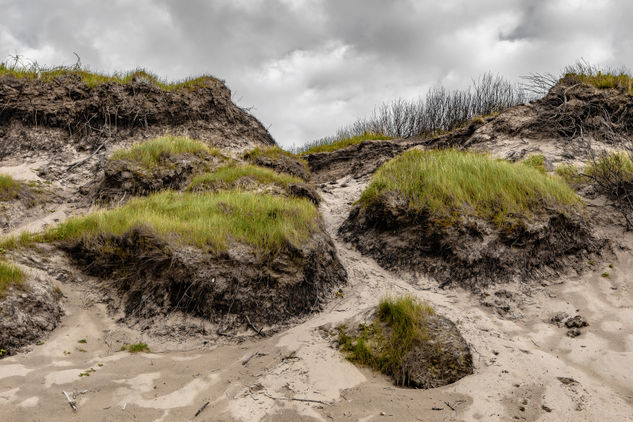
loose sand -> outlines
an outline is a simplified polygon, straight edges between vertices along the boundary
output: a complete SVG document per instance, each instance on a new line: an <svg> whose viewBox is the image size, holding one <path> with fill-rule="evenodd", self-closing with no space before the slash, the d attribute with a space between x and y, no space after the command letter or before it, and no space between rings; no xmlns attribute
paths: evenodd
<svg viewBox="0 0 633 422"><path fill-rule="evenodd" d="M527 289L514 285L502 286L510 292L521 292L522 299L511 311L512 318L499 316L495 308L479 305L479 298L461 289L440 290L428 279L394 275L337 240L338 253L350 276L342 294L322 311L293 328L264 339L252 338L240 343L210 347L197 340L179 343L158 341L117 323L81 284L58 283L67 298L64 305L67 315L47 340L30 352L0 360L0 421L333 421L496 421L519 420L536 421L633 421L633 259L630 250L619 252L611 268L601 268L580 277L569 277ZM472 347L476 373L448 386L430 390L414 390L394 387L388 378L350 364L331 345L327 329L375 305L382 296L407 292L432 304L438 312L453 320ZM321 210L332 237L366 182L345 178L321 190ZM548 323L549 318L560 312L583 315L590 324L578 338L566 337L566 329ZM147 342L152 352L133 354L119 350L121 343ZM76 396L77 412L71 409L62 391ZM622 243L633 247L633 234L622 234ZM599 276L604 271L609 271L609 277ZM78 376L93 368L88 376Z"/></svg>

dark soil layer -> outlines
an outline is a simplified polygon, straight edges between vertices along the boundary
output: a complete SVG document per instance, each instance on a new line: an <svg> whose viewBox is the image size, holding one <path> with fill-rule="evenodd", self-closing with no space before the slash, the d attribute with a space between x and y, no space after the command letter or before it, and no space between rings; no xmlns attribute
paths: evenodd
<svg viewBox="0 0 633 422"><path fill-rule="evenodd" d="M164 316L176 311L210 320L224 329L236 328L241 326L283 323L291 317L302 315L317 310L332 288L346 282L347 274L337 257L333 243L320 226L299 249L287 243L278 254L260 253L245 245L234 244L225 253L207 253L195 248L172 245L156 237L146 229L136 229L122 236L112 236L80 241L67 247L69 254L86 273L103 278L107 287L118 293L124 313L131 319L147 319Z"/></svg>
<svg viewBox="0 0 633 422"><path fill-rule="evenodd" d="M319 184L334 181L348 175L358 178L373 174L379 167L390 159L413 147L424 143L423 138L418 139L379 141L365 141L336 151L308 154L303 157L308 163L312 177L312 183Z"/></svg>
<svg viewBox="0 0 633 422"><path fill-rule="evenodd" d="M86 186L82 190L92 191L91 197L100 201L111 201L127 197L146 195L162 190L169 189L180 190L185 188L193 175L206 171L213 171L226 162L226 158L202 152L201 153L164 156L158 166L148 169L136 162L123 159L111 159L106 162L102 179L96 181L94 187Z"/></svg>
<svg viewBox="0 0 633 422"><path fill-rule="evenodd" d="M248 162L252 164L264 167L269 168L279 173L285 173L297 177L306 181L310 180L310 174L305 162L289 153L277 152L273 149L267 151L272 151L272 153L257 153L261 150L258 149L244 154L243 158Z"/></svg>
<svg viewBox="0 0 633 422"><path fill-rule="evenodd" d="M472 358L469 346L453 322L443 316L435 315L426 315L420 327L425 334L423 339L416 340L409 351L405 354L397 373L391 374L396 384L409 387L426 389L439 387L453 383L466 376L475 373ZM383 339L391 339L391 330L387 325L380 323L371 325L372 337ZM360 324L353 328L345 331L345 335L353 342L361 335L360 331L368 325ZM368 344L380 344L380 342L372 341Z"/></svg>
<svg viewBox="0 0 633 422"><path fill-rule="evenodd" d="M589 158L588 139L607 145L618 145L633 133L633 97L624 90L614 89L601 89L582 82L571 76L561 79L543 98L528 104L510 108L498 115L474 120L465 127L428 141L428 146L435 147L469 148L480 144L493 143L497 140L503 141L508 138L546 140L565 143L566 151L562 158L571 158L578 156ZM515 156L510 159L520 159L519 151L515 151Z"/></svg>
<svg viewBox="0 0 633 422"><path fill-rule="evenodd" d="M391 193L379 197L367 207L356 205L338 231L343 239L354 244L359 251L373 257L385 268L425 273L434 278L443 286L453 285L466 287L475 290L494 283L545 277L573 269L580 270L589 265L591 254L600 253L605 243L594 236L587 221L579 214L562 213L553 209L543 209L543 215L510 230L502 230L483 221L472 217L453 224L437 224L430 216L411 212L408 202Z"/></svg>
<svg viewBox="0 0 633 422"><path fill-rule="evenodd" d="M12 288L5 297L0 299L0 348L6 351L2 355L12 355L20 351L25 347L34 344L42 339L57 326L63 314L60 302L62 294L49 284L38 280L31 280L22 288Z"/></svg>
<svg viewBox="0 0 633 422"><path fill-rule="evenodd" d="M274 145L274 141L258 120L231 102L231 91L219 80L209 78L195 87L178 89L171 91L164 90L145 78L139 77L127 83L106 83L90 88L78 76L70 74L49 81L9 76L0 77L0 159L16 153L28 151L52 151L73 143L77 149L94 149L103 144L129 138L153 136L169 133L176 135L184 135L225 147L268 145Z"/></svg>

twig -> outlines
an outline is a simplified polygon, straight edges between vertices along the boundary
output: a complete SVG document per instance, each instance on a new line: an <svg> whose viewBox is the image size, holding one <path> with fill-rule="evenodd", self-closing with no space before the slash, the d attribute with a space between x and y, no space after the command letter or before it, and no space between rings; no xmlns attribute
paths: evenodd
<svg viewBox="0 0 633 422"><path fill-rule="evenodd" d="M272 396L265 392L263 392L264 395L269 398L275 400L283 400L296 401L303 402L316 403L323 404L329 406L332 404L324 401L311 399L294 398L288 397L278 397Z"/></svg>
<svg viewBox="0 0 633 422"><path fill-rule="evenodd" d="M196 417L206 409L206 408L210 403L208 400L207 402L203 404L201 408L195 413L194 418Z"/></svg>
<svg viewBox="0 0 633 422"><path fill-rule="evenodd" d="M81 160L80 161L70 165L65 171L69 171L76 167L81 165L87 161L99 152L105 145L105 143L102 143L91 155Z"/></svg>
<svg viewBox="0 0 633 422"><path fill-rule="evenodd" d="M263 337L267 336L261 331L263 330L256 328L254 324L251 322L249 317L245 315L245 317L250 328L251 328L261 336Z"/></svg>
<svg viewBox="0 0 633 422"><path fill-rule="evenodd" d="M77 408L75 403L64 390L63 393L65 396L69 404L74 411L77 411Z"/></svg>
<svg viewBox="0 0 633 422"><path fill-rule="evenodd" d="M444 402L451 410L455 411L455 409L449 402L445 401Z"/></svg>
<svg viewBox="0 0 633 422"><path fill-rule="evenodd" d="M251 355L245 360L242 363L243 366L247 365L250 360L259 354L259 352L257 351Z"/></svg>

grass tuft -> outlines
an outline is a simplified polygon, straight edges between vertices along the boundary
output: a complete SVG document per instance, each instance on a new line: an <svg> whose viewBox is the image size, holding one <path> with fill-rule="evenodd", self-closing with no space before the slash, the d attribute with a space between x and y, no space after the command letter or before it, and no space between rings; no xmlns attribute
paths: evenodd
<svg viewBox="0 0 633 422"><path fill-rule="evenodd" d="M571 206L580 206L582 202L572 189L561 178L545 174L527 165L510 163L485 154L448 150L411 150L385 164L375 173L369 186L361 195L360 203L367 207L382 194L392 191L409 201L409 208L416 213L428 213L437 221L454 222L465 215L480 217L501 227L518 219L530 218L541 213L545 204L565 209Z"/></svg>
<svg viewBox="0 0 633 422"><path fill-rule="evenodd" d="M401 369L406 354L413 349L416 343L427 339L427 334L424 329L424 322L426 317L435 313L429 305L421 303L411 296L405 296L396 298L387 297L380 301L376 318L372 325L359 325L359 335L354 337L349 336L343 326L339 326L339 343L348 360L358 364L365 365L392 376L396 379L396 383L401 384L405 381Z"/></svg>
<svg viewBox="0 0 633 422"><path fill-rule="evenodd" d="M212 194L164 191L147 197L133 199L122 207L109 210L100 210L86 216L72 218L42 233L36 234L26 233L13 242L24 245L35 242L45 242L87 239L102 235L120 236L137 227L148 227L157 235L168 241L195 246L204 250L225 251L232 240L248 244L261 251L276 253L287 242L297 245L308 237L317 220L317 209L308 199L282 198L273 195L226 191ZM9 249L9 240L5 240L3 247Z"/></svg>
<svg viewBox="0 0 633 422"><path fill-rule="evenodd" d="M572 188L577 189L585 183L588 179L584 176L582 174L580 170L576 165L570 164L559 164L555 169L555 173L569 184Z"/></svg>
<svg viewBox="0 0 633 422"><path fill-rule="evenodd" d="M244 165L232 165L223 167L211 173L205 173L195 176L186 190L193 191L197 191L209 187L216 187L221 184L226 188L232 188L239 179L246 178L251 179L261 184L275 184L282 187L286 187L292 183L303 183L302 179L286 174L281 174L267 168L248 164Z"/></svg>
<svg viewBox="0 0 633 422"><path fill-rule="evenodd" d="M21 79L25 79L40 80L46 82L51 82L65 78L72 77L80 78L84 82L88 88L92 89L104 84L111 83L124 85L136 80L141 79L150 83L166 91L175 91L184 89L193 90L203 86L211 86L220 82L217 78L207 75L185 79L173 82L169 82L146 70L140 68L132 71L124 72L118 72L111 75L100 73L77 67L68 67L64 66L52 67L44 67L40 66L36 63L26 66L18 64L0 63L0 77L6 76L10 76Z"/></svg>
<svg viewBox="0 0 633 422"><path fill-rule="evenodd" d="M24 272L20 268L15 265L5 261L0 261L0 299L5 295L7 290L12 286L19 286L23 283L25 276Z"/></svg>
<svg viewBox="0 0 633 422"><path fill-rule="evenodd" d="M147 344L140 342L139 343L133 344L128 344L121 347L121 351L127 350L128 352L133 353L145 352L149 353L150 349Z"/></svg>
<svg viewBox="0 0 633 422"><path fill-rule="evenodd" d="M540 154L535 154L530 156L520 161L521 164L526 165L533 168L538 170L542 173L548 173L545 164L545 160L544 155Z"/></svg>
<svg viewBox="0 0 633 422"><path fill-rule="evenodd" d="M166 157L175 155L190 154L199 154L205 152L213 154L219 154L218 150L210 148L201 142L184 137L167 136L134 144L131 148L116 150L109 159L114 160L123 160L134 161L146 168L150 169L155 167Z"/></svg>
<svg viewBox="0 0 633 422"><path fill-rule="evenodd" d="M563 78L579 81L577 82L588 84L600 89L616 89L627 92L628 94L633 95L633 77L626 73L615 74L610 72L597 71L597 72L580 73L570 72L565 74Z"/></svg>
<svg viewBox="0 0 633 422"><path fill-rule="evenodd" d="M300 155L304 155L322 152L330 152L350 146L358 144L366 140L388 140L393 138L380 133L366 132L360 135L341 138L324 138L307 144L301 148Z"/></svg>
<svg viewBox="0 0 633 422"><path fill-rule="evenodd" d="M17 198L19 191L20 187L20 183L13 179L11 176L7 175L0 174L0 201L4 200L8 200Z"/></svg>

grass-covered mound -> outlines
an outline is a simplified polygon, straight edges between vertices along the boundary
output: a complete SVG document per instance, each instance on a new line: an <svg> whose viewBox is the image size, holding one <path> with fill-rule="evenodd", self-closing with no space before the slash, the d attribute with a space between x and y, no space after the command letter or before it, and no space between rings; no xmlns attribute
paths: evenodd
<svg viewBox="0 0 633 422"><path fill-rule="evenodd" d="M128 196L144 195L164 189L181 189L185 187L192 176L198 173L215 169L227 160L217 149L210 147L204 143L184 137L167 136L137 143L129 148L116 150L106 162L102 180L98 181L93 196L101 200L113 200Z"/></svg>
<svg viewBox="0 0 633 422"><path fill-rule="evenodd" d="M596 248L582 201L563 179L543 172L525 163L512 163L482 154L450 150L412 150L385 164L378 170L340 230L346 239L354 243L362 252L370 254L387 267L429 272L444 284L453 283L479 285L566 267L582 265L583 254Z"/></svg>
<svg viewBox="0 0 633 422"><path fill-rule="evenodd" d="M315 189L298 177L283 173L278 173L268 168L248 164L242 165L235 164L222 167L213 172L195 175L186 190L196 192L205 191L234 190L243 190L277 194L285 196L304 197L315 203L319 203L319 197Z"/></svg>
<svg viewBox="0 0 633 422"><path fill-rule="evenodd" d="M360 135L344 137L342 138L325 138L309 143L301 149L300 155L305 155L323 152L332 152L349 146L356 145L367 140L388 140L393 138L386 135L372 132L366 132Z"/></svg>
<svg viewBox="0 0 633 422"><path fill-rule="evenodd" d="M436 314L430 306L419 302L409 296L394 298L385 298L379 304L377 310L370 320L350 329L345 326L339 326L339 345L347 359L355 363L373 368L392 377L397 385L421 388L434 388L454 382L473 372L472 357L468 346L452 322Z"/></svg>
<svg viewBox="0 0 633 422"><path fill-rule="evenodd" d="M296 199L286 199L270 195L234 192L222 192L215 194L201 194L184 192L165 191L143 198L133 199L123 206L115 209L98 211L86 216L72 218L40 235L44 241L71 240L84 240L88 242L97 237L120 237L135 228L146 226L153 233L169 243L194 246L201 249L218 252L227 250L231 241L243 243L265 252L277 252L286 244L298 246L299 242L307 240L311 231L317 227L317 210L309 201Z"/></svg>
<svg viewBox="0 0 633 422"><path fill-rule="evenodd" d="M530 164L521 163L517 164L495 159L487 155L447 149L443 150L412 150L387 163L377 171L368 187L361 195L360 202L366 207L378 200L380 196L394 194L408 201L412 213L427 214L432 218L447 224L469 215L476 216L504 227L521 219L528 219L543 212L544 207L550 206L573 212L580 208L581 202L577 195L564 181L544 174Z"/></svg>
<svg viewBox="0 0 633 422"><path fill-rule="evenodd" d="M307 162L294 154L284 150L276 146L269 147L258 147L243 154L242 158L246 161L259 166L270 168L279 173L286 173L302 179L307 182L310 178Z"/></svg>
<svg viewBox="0 0 633 422"><path fill-rule="evenodd" d="M72 218L42 233L28 234L4 242L7 247L36 242L55 242L68 252L82 270L103 280L108 291L117 292L115 296L131 322L180 312L206 319L218 324L219 329L243 327L284 322L291 317L301 315L317 309L332 288L346 282L346 272L337 258L334 246L324 229L315 205L310 200L236 191L209 193L163 191L144 197L134 198L121 207L97 211L89 215Z"/></svg>
<svg viewBox="0 0 633 422"><path fill-rule="evenodd" d="M582 83L591 85L599 89L616 89L626 92L631 95L633 95L633 77L626 73L615 73L607 71L594 71L596 70L583 73L570 72L565 74L562 79L564 79L578 83Z"/></svg>

